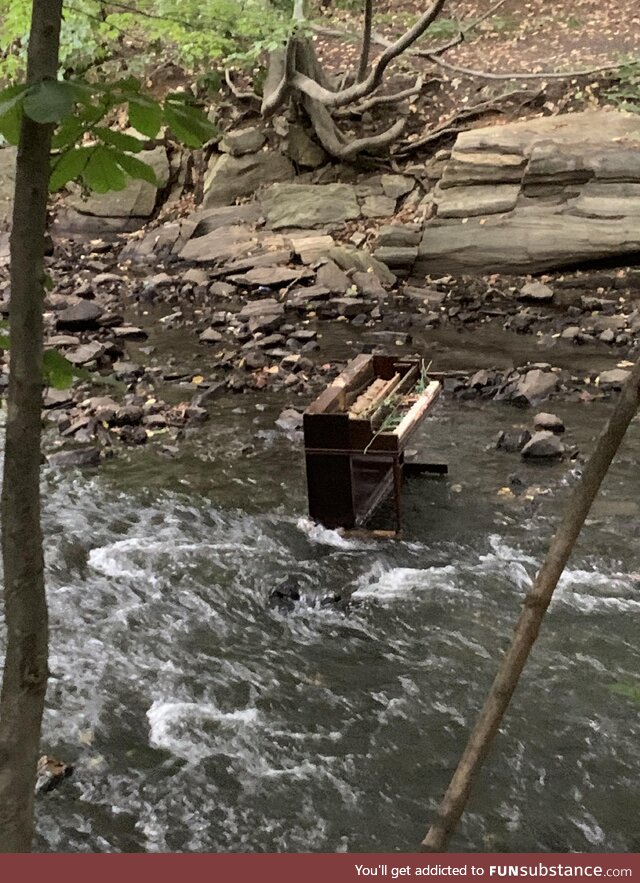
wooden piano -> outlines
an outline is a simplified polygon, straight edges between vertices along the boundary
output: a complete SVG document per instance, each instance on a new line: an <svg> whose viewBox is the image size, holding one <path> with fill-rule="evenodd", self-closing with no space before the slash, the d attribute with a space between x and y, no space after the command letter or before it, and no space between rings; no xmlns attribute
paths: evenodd
<svg viewBox="0 0 640 883"><path fill-rule="evenodd" d="M304 433L309 509L311 518L330 528L362 528L385 499L393 494L395 506L395 533L399 533L401 521L401 489L403 473L414 472L446 473L446 465L404 464L404 452L408 443L439 397L442 385L442 375L427 373L421 359L371 355L361 355L350 362L304 413Z"/></svg>

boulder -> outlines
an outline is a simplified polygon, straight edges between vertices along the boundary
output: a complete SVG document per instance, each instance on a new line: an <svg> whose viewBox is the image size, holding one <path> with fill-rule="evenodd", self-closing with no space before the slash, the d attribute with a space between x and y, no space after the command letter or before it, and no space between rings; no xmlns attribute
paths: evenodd
<svg viewBox="0 0 640 883"><path fill-rule="evenodd" d="M130 179L123 190L104 193L92 193L87 197L77 191L66 199L66 207L74 209L81 214L95 216L102 218L120 218L129 219L151 217L157 204L159 190L167 185L170 172L167 154L164 147L158 147L151 150L136 154L136 158L150 165L156 174L157 186L141 179Z"/></svg>
<svg viewBox="0 0 640 883"><path fill-rule="evenodd" d="M565 426L560 417L552 413L540 412L534 418L534 426L536 430L550 431L559 434L563 433L565 430Z"/></svg>
<svg viewBox="0 0 640 883"><path fill-rule="evenodd" d="M559 381L557 375L551 372L538 369L533 369L524 374L517 382L514 390L509 397L511 401L517 404L529 405L547 397L558 388Z"/></svg>
<svg viewBox="0 0 640 883"><path fill-rule="evenodd" d="M395 201L411 192L414 188L416 182L413 178L399 174L382 174L380 181L384 195Z"/></svg>
<svg viewBox="0 0 640 883"><path fill-rule="evenodd" d="M621 389L624 384L630 375L630 370L616 368L602 372L597 379L598 385L603 389Z"/></svg>
<svg viewBox="0 0 640 883"><path fill-rule="evenodd" d="M322 147L310 137L306 130L301 125L290 125L288 133L288 156L299 166L303 168L315 169L323 165L327 160L327 155Z"/></svg>
<svg viewBox="0 0 640 883"><path fill-rule="evenodd" d="M328 256L340 267L346 271L351 270L365 272L373 272L383 285L393 285L396 281L396 277L387 266L364 250L351 246L341 245L331 249Z"/></svg>
<svg viewBox="0 0 640 883"><path fill-rule="evenodd" d="M519 453L528 443L532 437L528 429L512 429L500 432L496 444L496 448L511 453Z"/></svg>
<svg viewBox="0 0 640 883"><path fill-rule="evenodd" d="M634 115L610 109L596 109L575 113L530 119L504 125L474 129L460 134L433 197L437 215L427 222L414 274L517 273L537 272L640 252L640 119Z"/></svg>
<svg viewBox="0 0 640 883"><path fill-rule="evenodd" d="M334 261L329 260L323 263L319 268L317 272L317 285L326 288L333 294L341 295L345 294L352 284L350 279L343 270L340 269Z"/></svg>
<svg viewBox="0 0 640 883"><path fill-rule="evenodd" d="M236 199L251 196L260 188L277 182L289 181L293 179L295 171L289 159L279 153L268 151L237 157L226 154L215 157L210 163L204 183L204 207L231 205Z"/></svg>
<svg viewBox="0 0 640 883"><path fill-rule="evenodd" d="M266 144L266 138L263 132L254 127L245 127L247 128L229 130L224 135L218 147L224 152L236 157L244 156L245 154L254 153L260 150Z"/></svg>
<svg viewBox="0 0 640 883"><path fill-rule="evenodd" d="M565 452L565 447L557 435L552 432L546 431L541 431L534 433L529 442L522 449L521 454L524 459L558 459L564 456Z"/></svg>
<svg viewBox="0 0 640 883"><path fill-rule="evenodd" d="M361 212L363 216L369 218L390 217L395 213L396 207L396 200L383 195L378 196L374 195L366 197L363 201Z"/></svg>
<svg viewBox="0 0 640 883"><path fill-rule="evenodd" d="M262 197L262 207L268 223L273 229L290 228L301 228L306 229L326 224L342 223L347 220L358 218L361 213L353 186L346 184L309 185L299 184L275 184L266 190Z"/></svg>
<svg viewBox="0 0 640 883"><path fill-rule="evenodd" d="M56 319L56 325L58 329L79 330L95 328L98 324L98 320L103 316L104 310L94 303L87 301L82 301L58 313Z"/></svg>

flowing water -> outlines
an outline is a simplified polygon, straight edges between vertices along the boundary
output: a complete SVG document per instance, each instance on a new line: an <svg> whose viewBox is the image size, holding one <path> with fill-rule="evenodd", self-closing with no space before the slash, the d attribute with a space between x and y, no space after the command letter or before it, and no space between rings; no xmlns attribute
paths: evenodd
<svg viewBox="0 0 640 883"><path fill-rule="evenodd" d="M302 444L273 429L282 401L241 397L220 404L210 424L187 440L180 458L166 460L150 449L113 460L94 473L46 471L44 482L47 575L51 610L51 680L44 723L44 749L75 764L75 775L58 790L38 800L38 849L68 851L415 851L453 770L554 525L561 502L575 477L568 465L530 467L494 448L496 430L521 416L506 406L444 400L417 443L422 452L450 462L448 480L414 480L405 493L405 534L401 541L351 540L312 525L306 520ZM456 838L455 849L522 851L639 851L638 717L640 578L638 559L640 426L635 423L547 615L547 621ZM557 407L582 450L588 450L608 408L568 404ZM291 612L269 605L269 592L280 580L295 577L303 590L303 599ZM528 503L497 492L515 471L524 482L553 490ZM354 595L348 608L320 603L331 592Z"/></svg>

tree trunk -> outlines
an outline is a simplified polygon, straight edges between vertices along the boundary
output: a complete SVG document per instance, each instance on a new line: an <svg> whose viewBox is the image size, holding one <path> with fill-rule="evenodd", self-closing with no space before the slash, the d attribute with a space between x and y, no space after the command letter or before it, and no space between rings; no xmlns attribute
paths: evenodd
<svg viewBox="0 0 640 883"><path fill-rule="evenodd" d="M562 521L552 541L545 560L524 602L524 607L513 633L512 641L499 666L494 680L459 763L439 808L435 820L422 843L422 852L444 852L468 801L474 781L489 751L538 634L558 581L571 554L593 502L630 424L640 406L640 358L626 383L613 413L599 437L596 446L570 499Z"/></svg>
<svg viewBox="0 0 640 883"><path fill-rule="evenodd" d="M48 673L48 619L44 584L39 481L41 428L43 263L52 125L40 125L24 116L17 159L11 247L10 364L7 410L6 440L1 505L5 619L7 635L6 654L0 698L0 852L29 852L33 834L34 792L41 726ZM26 81L32 85L57 76L62 0L33 0Z"/></svg>

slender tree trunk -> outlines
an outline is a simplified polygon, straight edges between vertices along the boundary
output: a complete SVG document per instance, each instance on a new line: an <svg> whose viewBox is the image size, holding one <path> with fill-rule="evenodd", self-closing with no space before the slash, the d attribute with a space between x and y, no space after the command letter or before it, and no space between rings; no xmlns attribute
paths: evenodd
<svg viewBox="0 0 640 883"><path fill-rule="evenodd" d="M488 753L537 636L557 583L566 565L596 495L613 459L640 404L640 358L634 367L611 417L598 439L596 446L570 499L563 519L551 544L545 560L524 602L524 607L514 631L511 644L501 662L490 690L453 777L438 810L437 817L422 843L423 852L444 852L469 799L474 779Z"/></svg>
<svg viewBox="0 0 640 883"><path fill-rule="evenodd" d="M34 790L43 709L48 675L48 619L44 584L39 482L41 427L43 262L52 126L38 124L24 116L18 152L11 243L10 365L4 469L1 507L7 647L0 698L0 852L29 852L33 834ZM28 56L27 81L32 85L57 76L62 0L33 0Z"/></svg>
<svg viewBox="0 0 640 883"><path fill-rule="evenodd" d="M373 19L373 0L365 0L364 13L363 33L360 59L357 77L357 82L365 81L368 71L370 54L371 50Z"/></svg>

